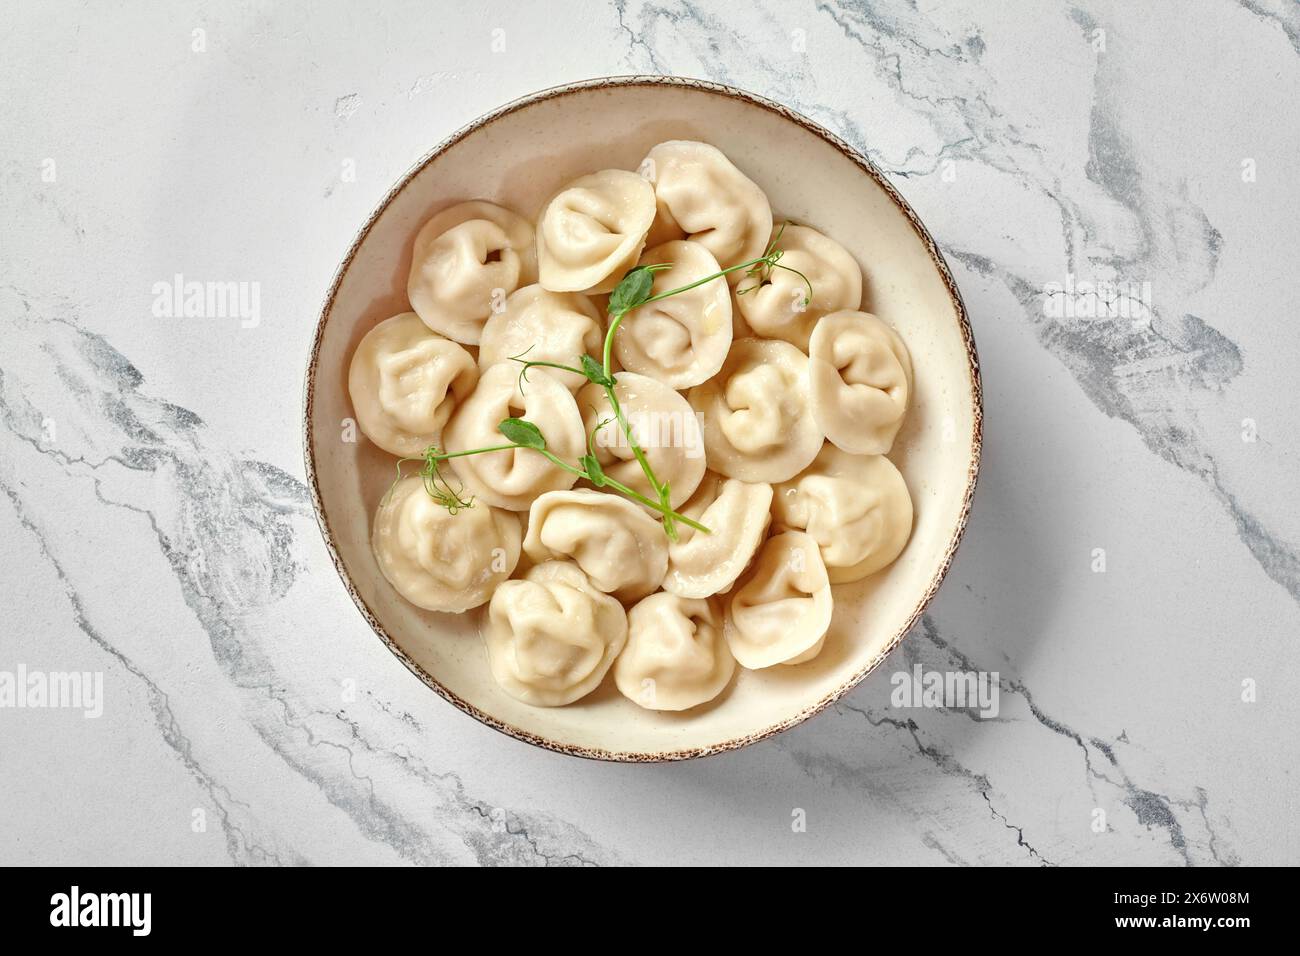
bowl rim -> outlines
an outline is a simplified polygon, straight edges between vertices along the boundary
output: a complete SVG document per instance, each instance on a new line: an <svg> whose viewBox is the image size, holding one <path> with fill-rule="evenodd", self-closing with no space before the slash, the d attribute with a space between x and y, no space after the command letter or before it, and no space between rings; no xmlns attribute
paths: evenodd
<svg viewBox="0 0 1300 956"><path fill-rule="evenodd" d="M983 420L982 384L979 361L967 311L949 266L930 233L904 198L869 159L837 135L790 108L758 94L712 81L680 76L631 74L596 78L562 84L521 96L475 119L435 145L390 188L359 229L334 274L317 318L304 379L303 432L304 463L314 514L332 562L355 605L382 643L424 684L455 707L494 730L546 750L589 759L628 763L661 763L697 758L735 750L774 736L813 717L840 699L881 665L917 623L944 580L967 527L982 454ZM766 109L816 135L854 163L880 187L910 223L940 275L954 307L967 356L973 409L971 459L958 521L939 566L906 621L878 654L823 698L795 714L759 730L712 745L660 753L609 750L557 742L502 721L462 699L428 673L396 643L361 596L343 562L323 508L316 468L312 420L316 374L325 326L343 277L370 231L391 203L430 162L477 130L530 105L594 89L656 86L688 88L738 100Z"/></svg>

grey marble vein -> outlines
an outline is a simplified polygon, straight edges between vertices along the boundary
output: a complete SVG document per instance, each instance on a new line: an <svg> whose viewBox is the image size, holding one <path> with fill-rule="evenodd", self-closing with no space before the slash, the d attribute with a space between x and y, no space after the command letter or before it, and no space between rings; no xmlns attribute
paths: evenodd
<svg viewBox="0 0 1300 956"><path fill-rule="evenodd" d="M1242 7L1267 22L1275 23L1283 32L1296 52L1300 55L1300 7L1291 0L1240 0Z"/></svg>
<svg viewBox="0 0 1300 956"><path fill-rule="evenodd" d="M928 13L908 4L818 3L815 8L860 48L862 62L900 94L898 102L932 128L939 147L928 155L917 145L895 160L874 143L875 136L845 110L826 109L817 96L815 62L796 70L748 44L743 33L725 30L725 16L707 4L643 4L638 19L644 35L655 36L660 24L678 25L687 10L705 28L697 40L701 59L725 42L732 46L724 62L743 57L757 60L780 98L824 120L886 169L904 179L933 175L945 158L960 157L993 166L1055 205L1067 235L1062 260L1047 274L1030 274L952 242L948 254L985 275L995 272L1012 289L1045 346L1069 365L1080 386L1105 414L1130 422L1155 454L1200 476L1239 529L1241 539L1269 576L1300 600L1300 553L1295 542L1269 532L1237 487L1214 467L1214 445L1198 422L1196 392L1220 392L1243 365L1239 347L1203 318L1155 305L1149 329L1134 331L1124 322L1095 321L1067 326L1042 321L1044 286L1071 273L1157 283L1161 300L1176 302L1212 281L1224 238L1181 186L1147 174L1132 152L1121 116L1124 87L1111 59L1126 59L1126 52L1097 54L1085 175L1067 180L1058 158L1034 141L997 101L998 78L978 63L983 41L960 42ZM1295 7L1267 14L1248 3L1253 12L1278 21L1294 39ZM1086 9L1074 8L1070 16L1086 33L1107 28ZM632 41L642 69L672 71L649 56L643 40ZM1101 218L1093 209L1098 191L1126 216ZM1110 28L1116 48L1125 29L1119 25ZM1184 394L1184 402L1170 402L1171 391ZM620 22L628 18L626 4L619 5Z"/></svg>
<svg viewBox="0 0 1300 956"><path fill-rule="evenodd" d="M17 624L0 631L0 663L103 671L105 716L0 712L0 759L21 783L0 793L0 861L151 862L598 865L626 863L1247 864L1300 861L1300 827L1277 811L1300 755L1299 706L1285 683L1300 661L1300 525L1295 510L1298 333L1291 315L1300 134L1286 109L1300 94L1300 7L1284 0L1210 0L1202 20L1173 3L973 6L881 0L730 4L715 0L621 0L564 7L493 2L447 12L400 0L375 18L291 3L268 13L189 0L87 33L81 11L17 4L0 46L7 149L0 156L0 543L0 603ZM954 267L974 323L986 374L986 462L969 533L947 583L921 623L880 671L824 715L759 746L678 767L615 767L560 759L483 729L434 698L380 647L345 597L320 542L300 473L300 374L315 306L353 230L413 159L453 128L519 94L576 78L630 72L699 75L774 97L829 127L876 162L917 207ZM261 282L265 320L253 330L151 316L148 289L176 273ZM894 707L890 678L912 668L997 675L1000 709ZM1138 320L1063 313L1066 279L1121 283L1093 304L1146 308ZM54 763L64 786L56 803L25 781Z"/></svg>
<svg viewBox="0 0 1300 956"><path fill-rule="evenodd" d="M395 847L404 859L423 864L453 863L457 855L443 845L447 835L465 844L479 863L594 865L618 858L590 843L578 829L540 814L516 812L495 820L490 805L470 797L455 772L435 773L415 755L373 740L360 722L342 711L319 711L291 691L246 628L250 615L285 597L301 571L298 535L313 534L302 483L268 463L240 459L206 440L202 422L189 411L147 396L142 374L102 337L82 330L67 319L39 315L21 294L13 294L23 309L4 315L10 341L42 356L25 370L37 381L19 382L11 373L0 380L0 413L10 438L79 477L101 504L142 515L176 576L185 601L208 635L213 655L245 697L246 714L262 739L292 770L307 777L371 839ZM234 862L303 862L304 857L268 850L251 841L232 818L229 794L199 766L163 692L87 619L72 581L44 538L16 478L5 484L6 494L66 586L80 628L148 686L163 737L205 786L219 807ZM423 781L422 800L437 800L445 810L432 834L401 801L385 794L373 776L356 768L359 754ZM99 427L71 452L66 437L58 448L42 448L39 426L54 410L32 404L51 382L57 382L73 406L57 413L66 420L97 422ZM96 472L111 465L142 474L136 483L168 507L138 504L106 492ZM403 736L419 739L418 724Z"/></svg>

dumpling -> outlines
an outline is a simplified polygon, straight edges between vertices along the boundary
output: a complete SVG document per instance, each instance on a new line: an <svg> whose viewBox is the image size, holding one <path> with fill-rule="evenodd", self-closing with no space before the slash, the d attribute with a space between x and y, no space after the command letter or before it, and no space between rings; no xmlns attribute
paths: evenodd
<svg viewBox="0 0 1300 956"><path fill-rule="evenodd" d="M626 645L614 664L614 679L617 687L627 697L644 708L665 711L681 711L712 700L725 688L735 671L735 662L723 635L723 613L716 601L684 598L660 591L647 597L628 611L628 637Z"/></svg>
<svg viewBox="0 0 1300 956"><path fill-rule="evenodd" d="M677 392L653 378L629 372L620 372L616 374L615 394L634 437L644 452L657 478L669 485L670 501L674 507L688 500L698 487L706 469L705 444L700 422L690 404ZM595 455L606 474L653 500L657 498L621 427L617 421L604 388L590 382L579 391L577 400L586 432L591 436Z"/></svg>
<svg viewBox="0 0 1300 956"><path fill-rule="evenodd" d="M732 344L732 305L729 285L720 277L688 291L643 306L628 313L615 333L614 352L624 369L652 376L674 389L687 388L710 379L721 367ZM639 265L668 264L672 267L655 273L652 295L683 287L719 271L718 262L704 245L697 242L675 241L647 250L640 259Z"/></svg>
<svg viewBox="0 0 1300 956"><path fill-rule="evenodd" d="M667 538L658 523L633 502L616 494L579 489L571 491L550 492L537 499L530 511L524 549L530 559L538 563L556 559L573 559L595 587L626 602L636 601L659 588L667 568Z"/></svg>
<svg viewBox="0 0 1300 956"><path fill-rule="evenodd" d="M758 669L782 663L802 663L816 654L831 622L833 603L830 582L816 541L805 533L790 531L771 537L760 551L753 567L730 596L725 634L733 655L743 667Z"/></svg>
<svg viewBox="0 0 1300 956"><path fill-rule="evenodd" d="M774 229L772 238L782 251L779 267L772 269L766 281L747 280L737 288L737 304L746 322L757 336L784 340L807 352L813 328L821 317L832 312L858 309L862 301L862 272L857 262L843 246L813 229L786 223ZM812 288L810 297L808 285L792 269L806 276ZM805 307L805 296L811 299Z"/></svg>
<svg viewBox="0 0 1300 956"><path fill-rule="evenodd" d="M415 240L407 290L411 306L430 329L464 344L479 344L482 327L497 303L518 288L536 280L536 260L533 227L526 219L505 208L483 201L464 202L438 213L422 227Z"/></svg>
<svg viewBox="0 0 1300 956"><path fill-rule="evenodd" d="M348 387L359 429L380 448L399 457L420 457L428 446L439 444L444 427L457 404L472 392L479 376L472 357L463 347L430 332L416 313L410 312L388 318L369 331L358 345L349 368Z"/></svg>
<svg viewBox="0 0 1300 956"><path fill-rule="evenodd" d="M402 597L419 607L432 611L462 612L485 603L514 570L520 557L521 529L517 515L478 503L453 513L428 496L421 476L409 476L398 481L377 510L372 533L372 549L381 572Z"/></svg>
<svg viewBox="0 0 1300 956"><path fill-rule="evenodd" d="M778 340L745 339L735 342L721 371L711 380L690 390L689 402L702 417L708 468L729 477L751 482L781 482L794 477L814 460L823 443L822 433L809 411L808 358L794 346Z"/></svg>
<svg viewBox="0 0 1300 956"><path fill-rule="evenodd" d="M457 408L444 431L444 442L449 453L507 444L507 440L496 426L507 417L525 418L538 427L546 441L548 450L561 460L573 464L587 450L581 415L571 393L544 369L535 369L521 387L519 367L514 363L501 363L484 370L472 395ZM471 494L490 505L516 511L525 511L544 492L571 488L578 476L558 467L537 451L520 447L450 459L449 466Z"/></svg>
<svg viewBox="0 0 1300 956"><path fill-rule="evenodd" d="M655 198L689 238L706 246L723 269L763 256L772 230L772 215L767 196L718 149L705 143L686 141L667 141L652 148L641 167L653 176ZM746 270L738 270L727 277L733 286L743 279Z"/></svg>
<svg viewBox="0 0 1300 956"><path fill-rule="evenodd" d="M656 197L656 214L646 238L646 248L652 248L674 240L682 240L686 238L685 230L678 224L662 201ZM643 168L641 172L644 178L650 179L649 172L648 160L643 162Z"/></svg>
<svg viewBox="0 0 1300 956"><path fill-rule="evenodd" d="M770 485L749 483L708 473L695 494L680 512L708 527L711 533L707 534L678 523L679 540L668 544L669 565L663 585L665 590L687 598L701 598L727 591L746 568L757 551L769 524L773 490Z"/></svg>
<svg viewBox="0 0 1300 956"><path fill-rule="evenodd" d="M493 595L483 632L490 670L503 689L514 698L536 706L562 706L580 699L598 686L625 645L628 628L625 610L617 600L595 588L578 566L568 561L549 561L529 569L521 579L504 582Z"/></svg>
<svg viewBox="0 0 1300 956"><path fill-rule="evenodd" d="M742 314L739 305L739 298L735 295L735 291L733 288L733 304L732 313L733 341L738 341L747 338L756 338L758 337L753 330L749 327Z"/></svg>
<svg viewBox="0 0 1300 956"><path fill-rule="evenodd" d="M793 480L776 487L773 509L778 527L805 531L818 543L831 583L854 582L884 568L898 557L911 535L914 508L905 482L897 468L885 456L855 456L828 443L809 468Z"/></svg>
<svg viewBox="0 0 1300 956"><path fill-rule="evenodd" d="M639 174L625 170L607 169L581 177L568 185L548 201L539 219L537 241L540 283L551 291L603 293L611 291L637 261L656 212L654 189Z"/></svg>
<svg viewBox="0 0 1300 956"><path fill-rule="evenodd" d="M604 336L601 314L589 298L579 293L560 293L548 291L538 283L516 290L505 303L504 308L490 317L483 328L479 352L479 368L484 369L499 362L506 362L517 356L528 361L547 361L578 368L583 353L599 359L602 353ZM549 373L558 378L572 393L588 380L583 376L557 369L548 369Z"/></svg>
<svg viewBox="0 0 1300 956"><path fill-rule="evenodd" d="M912 365L906 345L892 328L869 312L840 311L821 318L810 339L809 381L812 415L828 439L843 450L860 454L888 454L908 408L912 386Z"/></svg>

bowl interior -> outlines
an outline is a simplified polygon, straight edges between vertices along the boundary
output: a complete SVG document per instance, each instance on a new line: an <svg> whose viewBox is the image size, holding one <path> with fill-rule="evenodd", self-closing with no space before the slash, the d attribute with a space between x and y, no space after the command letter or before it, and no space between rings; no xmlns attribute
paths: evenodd
<svg viewBox="0 0 1300 956"><path fill-rule="evenodd" d="M478 718L533 742L582 755L642 759L687 756L741 745L797 722L861 679L898 642L937 588L964 526L979 453L979 382L968 326L945 270L902 204L834 139L771 105L706 84L630 78L549 91L506 108L469 128L432 156L389 196L345 262L323 314L308 378L307 458L323 526L343 579L376 631L430 686ZM914 403L890 457L903 473L915 502L915 524L909 546L892 566L862 583L837 586L834 622L822 654L807 664L743 672L716 702L679 715L645 711L621 696L609 679L591 696L565 708L537 708L512 700L493 682L477 630L480 612L457 616L420 611L400 598L379 573L368 542L374 510L393 477L393 459L348 427L352 414L346 384L348 364L357 342L376 322L409 309L404 292L412 239L429 215L460 200L485 197L534 218L545 198L568 180L602 167L636 168L650 147L666 139L696 139L715 144L768 193L775 214L813 226L839 241L858 259L865 276L864 308L891 323L908 343L915 368Z"/></svg>

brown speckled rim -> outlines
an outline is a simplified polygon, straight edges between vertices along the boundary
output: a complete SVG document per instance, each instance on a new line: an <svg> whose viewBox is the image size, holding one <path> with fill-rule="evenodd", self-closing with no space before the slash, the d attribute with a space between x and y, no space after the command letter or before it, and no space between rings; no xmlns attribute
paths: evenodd
<svg viewBox="0 0 1300 956"><path fill-rule="evenodd" d="M982 388L978 356L968 315L951 271L928 230L908 204L875 165L839 137L796 112L756 94L709 81L674 76L634 75L587 80L550 88L519 98L470 123L433 148L387 193L356 235L334 276L320 312L308 362L304 386L304 443L305 467L314 511L333 563L356 607L390 651L431 689L460 710L499 732L548 750L584 758L622 762L660 762L690 759L734 750L768 738L801 723L830 706L874 671L915 625L944 580L967 525L981 458L983 421ZM325 325L344 275L377 220L395 198L431 161L471 134L498 119L530 105L594 89L656 86L688 88L739 100L773 112L824 140L855 164L880 187L907 218L929 254L946 287L957 316L969 364L973 413L972 455L960 514L942 561L915 608L884 650L828 695L793 716L751 734L706 747L662 753L614 751L558 743L506 723L463 700L427 673L395 642L360 595L336 547L334 536L323 508L316 470L314 441L311 427L316 372Z"/></svg>

